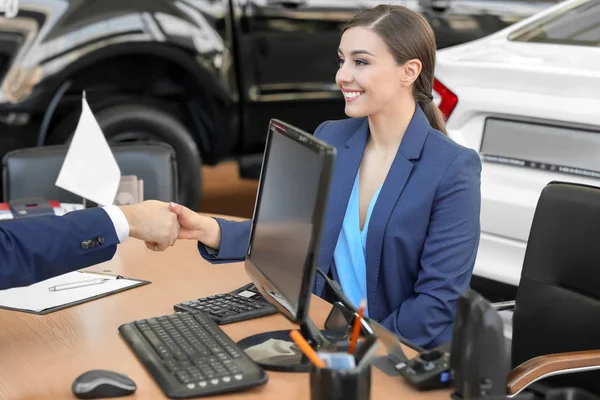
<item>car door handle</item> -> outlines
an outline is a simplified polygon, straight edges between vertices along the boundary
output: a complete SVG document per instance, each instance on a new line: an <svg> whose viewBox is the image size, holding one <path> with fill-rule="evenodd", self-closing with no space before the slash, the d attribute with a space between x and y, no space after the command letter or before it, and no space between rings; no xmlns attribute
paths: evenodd
<svg viewBox="0 0 600 400"><path fill-rule="evenodd" d="M268 4L274 6L282 7L283 8L292 8L294 9L302 7L306 4L306 0L269 0Z"/></svg>

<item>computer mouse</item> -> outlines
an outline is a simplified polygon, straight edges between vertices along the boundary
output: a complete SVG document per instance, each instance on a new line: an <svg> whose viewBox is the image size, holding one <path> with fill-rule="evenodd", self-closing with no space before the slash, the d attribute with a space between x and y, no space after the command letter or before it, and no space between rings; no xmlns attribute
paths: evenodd
<svg viewBox="0 0 600 400"><path fill-rule="evenodd" d="M134 393L137 388L135 382L125 375L116 372L105 370L92 370L82 374L76 378L72 385L72 391L76 397L83 399L109 398L125 396Z"/></svg>

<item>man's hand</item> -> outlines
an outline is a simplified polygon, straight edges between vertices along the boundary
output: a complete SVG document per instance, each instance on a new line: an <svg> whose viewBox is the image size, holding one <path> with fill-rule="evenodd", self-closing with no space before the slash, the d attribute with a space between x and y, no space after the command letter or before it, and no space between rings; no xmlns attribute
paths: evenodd
<svg viewBox="0 0 600 400"><path fill-rule="evenodd" d="M179 234L179 225L176 214L171 211L169 203L166 203L154 200L149 200L137 204L124 206L119 207L124 214L129 224L130 228L129 236L139 239L144 241L149 249L157 251L162 251L173 245Z"/></svg>
<svg viewBox="0 0 600 400"><path fill-rule="evenodd" d="M180 227L178 238L181 239L191 239L200 241L205 245L215 249L219 249L221 240L221 230L219 224L214 218L200 215L186 207L172 202L169 206L169 210L176 214Z"/></svg>

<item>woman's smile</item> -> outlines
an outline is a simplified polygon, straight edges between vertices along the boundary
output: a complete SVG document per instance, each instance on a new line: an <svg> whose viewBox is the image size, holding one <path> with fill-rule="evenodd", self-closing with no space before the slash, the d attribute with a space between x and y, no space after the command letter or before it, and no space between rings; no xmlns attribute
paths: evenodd
<svg viewBox="0 0 600 400"><path fill-rule="evenodd" d="M342 92L346 101L347 102L351 102L357 100L363 93L364 95L364 91L354 90L356 89L343 89L342 87Z"/></svg>

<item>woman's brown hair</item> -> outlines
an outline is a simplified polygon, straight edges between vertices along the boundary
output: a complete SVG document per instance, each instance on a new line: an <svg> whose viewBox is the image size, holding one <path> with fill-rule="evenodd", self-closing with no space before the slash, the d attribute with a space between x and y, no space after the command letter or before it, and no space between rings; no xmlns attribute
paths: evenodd
<svg viewBox="0 0 600 400"><path fill-rule="evenodd" d="M413 94L417 103L420 104L431 126L447 135L445 124L445 119L442 113L432 100L432 91L434 75L436 51L436 43L434 33L425 18L405 7L394 5L380 5L373 8L363 10L353 17L343 28L343 32L354 27L365 27L377 33L386 44L398 64L401 65L412 59L417 59L421 61L422 69L413 86Z"/></svg>

